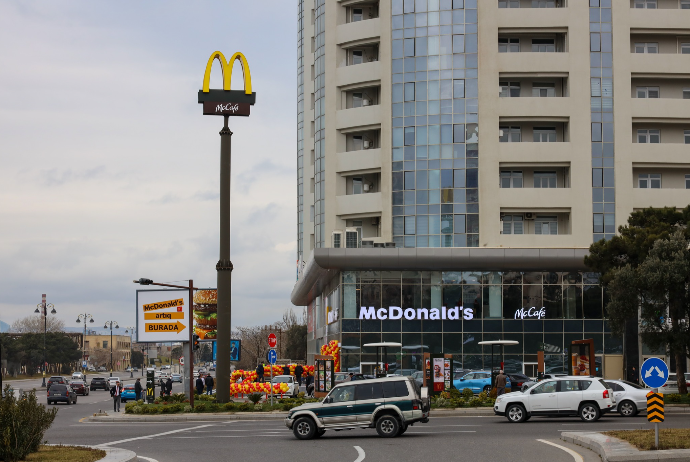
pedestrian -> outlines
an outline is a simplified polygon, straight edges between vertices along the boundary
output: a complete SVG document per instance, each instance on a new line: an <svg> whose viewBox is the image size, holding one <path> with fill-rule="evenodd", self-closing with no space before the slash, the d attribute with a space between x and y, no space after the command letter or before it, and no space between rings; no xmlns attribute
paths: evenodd
<svg viewBox="0 0 690 462"><path fill-rule="evenodd" d="M121 397L122 389L121 385L119 381L117 381L114 387L112 387L110 391L111 397L113 397L114 411L115 412L120 412Z"/></svg>
<svg viewBox="0 0 690 462"><path fill-rule="evenodd" d="M498 375L496 377L495 386L496 384L497 392L497 396L500 396L505 393L505 390L507 382L507 376L505 375L503 370L500 370Z"/></svg>
<svg viewBox="0 0 690 462"><path fill-rule="evenodd" d="M295 368L295 375L297 379L299 387L300 386L302 385L302 375L304 371L303 367L302 366L298 364Z"/></svg>
<svg viewBox="0 0 690 462"><path fill-rule="evenodd" d="M195 382L195 383L197 394L198 395L199 395L203 394L204 384L204 382L201 374L200 373Z"/></svg>
<svg viewBox="0 0 690 462"><path fill-rule="evenodd" d="M172 387L172 381L170 377L169 377L166 382L165 387L166 385L166 393L169 397L171 395Z"/></svg>
<svg viewBox="0 0 690 462"><path fill-rule="evenodd" d="M164 381L161 379L159 380L160 390L160 397L166 396L165 395L166 389L166 385Z"/></svg>
<svg viewBox="0 0 690 462"><path fill-rule="evenodd" d="M288 365L284 365L283 368L283 375L291 375L290 373L290 369Z"/></svg>
<svg viewBox="0 0 690 462"><path fill-rule="evenodd" d="M264 368L263 363L261 363L257 366L256 370L257 376L257 383L264 382Z"/></svg>
<svg viewBox="0 0 690 462"><path fill-rule="evenodd" d="M137 378L134 389L135 389L136 401L137 399L137 401L141 399L142 386L139 378Z"/></svg>
<svg viewBox="0 0 690 462"><path fill-rule="evenodd" d="M629 374L629 381L636 384L640 383L637 381L639 380L638 373L635 367L633 366Z"/></svg>
<svg viewBox="0 0 690 462"><path fill-rule="evenodd" d="M214 381L213 377L209 374L208 374L205 379L205 383L207 391L206 395L212 395L213 385L214 387Z"/></svg>

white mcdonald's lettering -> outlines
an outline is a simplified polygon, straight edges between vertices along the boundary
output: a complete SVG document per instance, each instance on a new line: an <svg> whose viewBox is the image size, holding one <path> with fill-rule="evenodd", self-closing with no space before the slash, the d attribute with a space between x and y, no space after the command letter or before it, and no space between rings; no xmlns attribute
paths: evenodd
<svg viewBox="0 0 690 462"><path fill-rule="evenodd" d="M219 103L216 107L216 112L224 112L228 111L234 113L238 111L239 111L239 104L235 103L229 103L225 104Z"/></svg>
<svg viewBox="0 0 690 462"><path fill-rule="evenodd" d="M536 317L537 319L541 319L545 317L546 313L545 310L545 306L538 309L536 307L532 307L527 309L523 308L516 310L514 317L514 319L520 319L531 318Z"/></svg>
<svg viewBox="0 0 690 462"><path fill-rule="evenodd" d="M473 319L473 308L453 307L449 308L443 307L441 309L435 308L428 309L426 308L408 308L404 310L400 307L391 306L387 308L363 307L360 310L359 319L384 320L388 319L395 320L400 319L404 316L408 320L420 320L424 319L433 320L459 320L461 315L465 320L469 320Z"/></svg>

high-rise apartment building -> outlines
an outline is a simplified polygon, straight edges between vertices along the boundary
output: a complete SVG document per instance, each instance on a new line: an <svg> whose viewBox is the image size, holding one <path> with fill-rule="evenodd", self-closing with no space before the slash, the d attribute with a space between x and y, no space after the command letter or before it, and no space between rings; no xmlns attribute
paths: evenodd
<svg viewBox="0 0 690 462"><path fill-rule="evenodd" d="M508 338L520 344L506 348L506 369L534 374L538 351L545 351L547 370L567 369L570 341L593 337L600 374L618 377L648 356L663 355L644 346L633 331L625 340L611 335L604 317L605 296L595 274L587 273L582 261L591 242L611 237L633 210L647 207L686 206L690 200L690 0L298 0L298 280L291 295L294 304L308 306L310 356L331 339L342 341L343 368L366 372L374 366L374 352L363 344L385 341L398 342L388 361L403 369L421 369L421 353L452 353L464 368L486 368L489 351L477 341ZM470 308L471 318L450 316L448 309L455 307ZM389 307L402 307L402 315L389 316Z"/></svg>

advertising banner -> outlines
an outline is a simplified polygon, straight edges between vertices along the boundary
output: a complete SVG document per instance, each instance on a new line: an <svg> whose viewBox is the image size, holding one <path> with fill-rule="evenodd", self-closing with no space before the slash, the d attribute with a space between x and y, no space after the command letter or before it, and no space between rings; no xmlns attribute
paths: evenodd
<svg viewBox="0 0 690 462"><path fill-rule="evenodd" d="M241 357L241 340L237 339L231 339L230 348L230 361L240 361ZM215 360L215 354L214 355L214 362ZM215 347L215 342L214 345ZM215 352L215 348L214 351Z"/></svg>
<svg viewBox="0 0 690 462"><path fill-rule="evenodd" d="M136 306L137 342L188 342L189 330L191 323L189 316L189 291L185 289L174 289L170 290L136 290Z"/></svg>
<svg viewBox="0 0 690 462"><path fill-rule="evenodd" d="M442 357L438 358L433 358L433 368L432 372L433 378L433 392L440 392L444 390L445 384L445 367L444 365L445 359Z"/></svg>

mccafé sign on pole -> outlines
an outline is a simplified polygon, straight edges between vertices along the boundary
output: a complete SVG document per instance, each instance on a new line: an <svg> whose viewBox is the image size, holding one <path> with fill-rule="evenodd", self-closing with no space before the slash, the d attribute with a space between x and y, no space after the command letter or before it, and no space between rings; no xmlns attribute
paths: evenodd
<svg viewBox="0 0 690 462"><path fill-rule="evenodd" d="M252 90L251 75L247 59L241 52L235 52L228 61L220 51L215 51L208 59L201 89L198 93L198 103L203 105L203 115L218 115L224 117L224 125L219 134L221 138L220 157L220 230L219 259L216 264L217 278L217 387L216 401L223 403L229 400L230 355L231 347L231 274L233 267L230 257L230 199L231 141L232 133L227 125L230 116L250 116L250 106L255 105L256 95ZM237 59L241 62L244 90L231 90L231 82L233 65ZM210 89L210 77L212 68L215 61L220 63L223 80L223 89ZM190 358L193 353L190 340Z"/></svg>

